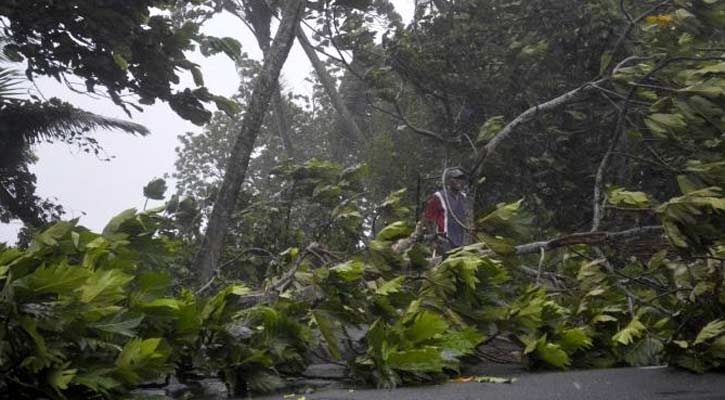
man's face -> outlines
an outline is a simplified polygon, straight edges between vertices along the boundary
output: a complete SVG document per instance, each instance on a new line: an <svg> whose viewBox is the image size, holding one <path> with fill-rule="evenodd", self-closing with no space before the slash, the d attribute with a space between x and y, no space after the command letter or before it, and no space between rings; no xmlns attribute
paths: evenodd
<svg viewBox="0 0 725 400"><path fill-rule="evenodd" d="M452 190L457 191L461 191L465 186L465 179L461 178L450 178L448 182L448 185Z"/></svg>

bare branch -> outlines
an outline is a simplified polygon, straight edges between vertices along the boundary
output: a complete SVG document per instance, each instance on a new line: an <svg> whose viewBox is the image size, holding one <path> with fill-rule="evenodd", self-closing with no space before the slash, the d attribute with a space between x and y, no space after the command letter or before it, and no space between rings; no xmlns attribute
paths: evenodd
<svg viewBox="0 0 725 400"><path fill-rule="evenodd" d="M612 155L619 155L628 158L647 163L664 169L673 173L678 174L684 172L683 170L677 169L670 166L658 160L659 161L652 160L627 153L623 152L612 152Z"/></svg>
<svg viewBox="0 0 725 400"><path fill-rule="evenodd" d="M482 165L491 154L494 154L498 146L506 139L513 134L518 127L532 120L540 113L554 110L563 106L571 102L581 94L607 81L608 77L595 81L589 82L546 102L529 108L509 123L500 131L483 148L472 169L472 174L475 179L479 178L479 170Z"/></svg>
<svg viewBox="0 0 725 400"><path fill-rule="evenodd" d="M577 233L546 241L535 242L521 245L515 247L515 255L524 255L536 253L542 251L539 249L549 250L572 245L585 244L591 245L596 244L604 244L610 242L614 242L641 236L656 234L660 234L664 232L663 226L658 225L652 225L615 232L593 232Z"/></svg>
<svg viewBox="0 0 725 400"><path fill-rule="evenodd" d="M613 57L617 53L622 46L623 46L624 42L637 24L645 18L653 13L662 7L666 6L672 3L672 0L665 0L655 5L644 12L636 18L632 19L630 14L624 9L623 2L620 3L621 10L622 10L629 22L628 25L617 40L610 53Z"/></svg>
<svg viewBox="0 0 725 400"><path fill-rule="evenodd" d="M460 137L454 138L447 138L435 132L425 129L414 126L412 122L405 116L397 100L392 103L393 104L401 121L405 124L405 126L414 132L422 135L428 137L432 138L445 143L453 144L457 144L461 143Z"/></svg>

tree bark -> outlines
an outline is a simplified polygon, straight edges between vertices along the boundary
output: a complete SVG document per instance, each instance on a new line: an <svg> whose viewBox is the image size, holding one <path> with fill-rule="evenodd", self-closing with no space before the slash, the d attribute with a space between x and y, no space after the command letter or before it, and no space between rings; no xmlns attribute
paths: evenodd
<svg viewBox="0 0 725 400"><path fill-rule="evenodd" d="M277 81L281 70L287 58L295 37L297 27L304 11L305 0L287 0L283 17L271 47L265 56L262 70L255 80L252 94L242 121L242 127L237 137L226 166L223 182L216 199L201 248L195 260L201 282L206 282L215 274L222 254L228 221L235 207L248 166L255 142L272 96L277 87Z"/></svg>
<svg viewBox="0 0 725 400"><path fill-rule="evenodd" d="M250 24L260 49L265 57L270 50L271 32L270 27L273 14L271 9L264 0L251 0L244 3L245 10L243 15L238 7L232 7L227 9L232 13L245 22ZM289 158L295 159L297 154L293 143L291 139L289 119L286 105L284 103L279 84L279 80L277 80L277 85L272 96L272 115L275 127L282 142L285 152Z"/></svg>
<svg viewBox="0 0 725 400"><path fill-rule="evenodd" d="M272 95L272 112L275 123L275 126L282 141L284 149L288 157L293 160L297 158L297 153L291 138L290 132L291 128L289 122L289 118L286 105L282 97L279 84L277 82L277 86Z"/></svg>
<svg viewBox="0 0 725 400"><path fill-rule="evenodd" d="M609 242L614 242L626 240L642 236L651 235L658 235L664 233L664 228L660 225L653 225L649 226L644 226L616 232L587 232L575 233L551 240L536 242L515 246L515 255L522 255L533 254L542 250L550 250L563 247L582 244L591 245L603 244Z"/></svg>
<svg viewBox="0 0 725 400"><path fill-rule="evenodd" d="M361 140L363 136L362 132L348 108L339 94L334 80L328 72L301 27L298 26L296 36L311 63L325 91L329 97L335 109L343 124L344 128L356 140Z"/></svg>

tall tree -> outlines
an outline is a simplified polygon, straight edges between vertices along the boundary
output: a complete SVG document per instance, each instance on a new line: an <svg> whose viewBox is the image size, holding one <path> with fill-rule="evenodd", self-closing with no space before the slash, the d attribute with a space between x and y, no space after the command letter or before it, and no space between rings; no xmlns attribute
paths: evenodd
<svg viewBox="0 0 725 400"><path fill-rule="evenodd" d="M283 9L283 17L272 45L264 58L262 70L255 81L254 88L242 121L242 127L237 137L225 170L225 175L212 212L201 248L195 262L201 280L205 281L212 277L217 268L223 248L228 219L236 204L258 133L271 98L275 89L280 72L287 58L295 36L297 27L303 15L305 2L301 0L290 0Z"/></svg>
<svg viewBox="0 0 725 400"><path fill-rule="evenodd" d="M248 24L252 31L264 56L269 52L271 39L271 24L274 13L269 4L263 0L247 0L240 2L223 0L225 8L244 22ZM296 152L291 136L291 131L289 113L281 92L281 87L278 79L277 86L272 95L272 104L273 116L276 129L284 146L285 151L290 158L295 158Z"/></svg>
<svg viewBox="0 0 725 400"><path fill-rule="evenodd" d="M297 37L299 42L311 63L322 85L330 99L341 121L344 128L353 139L358 141L363 139L363 133L339 93L335 79L330 74L307 37L301 26L297 31Z"/></svg>
<svg viewBox="0 0 725 400"><path fill-rule="evenodd" d="M362 139L362 131L340 95L337 86L336 81L329 72L313 47L300 25L297 34L297 39L312 65L342 124L343 128L347 134L357 141ZM251 28L264 55L269 49L271 20L275 13L267 2L262 0L246 0L241 2L225 1L226 8L235 15L245 21ZM289 133L289 124L285 105L278 89L273 94L272 103L275 122L278 131L288 153L293 156L294 150Z"/></svg>
<svg viewBox="0 0 725 400"><path fill-rule="evenodd" d="M147 135L149 130L139 124L98 115L74 107L55 98L48 100L22 98L23 88L28 82L26 77L21 75L10 66L0 68L0 221L8 222L12 219L19 219L28 227L38 227L62 215L62 207L40 198L35 193L36 178L28 167L37 160L30 146L43 142L59 142L78 146L83 152L99 154L100 149L95 139L86 134L93 129L118 130L132 134ZM4 55L6 39L0 37L0 62L11 63Z"/></svg>

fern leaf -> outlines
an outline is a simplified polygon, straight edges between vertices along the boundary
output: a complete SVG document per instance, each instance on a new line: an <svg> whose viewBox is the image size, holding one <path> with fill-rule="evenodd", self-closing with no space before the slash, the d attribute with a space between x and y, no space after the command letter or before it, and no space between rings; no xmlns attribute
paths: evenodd
<svg viewBox="0 0 725 400"><path fill-rule="evenodd" d="M715 338L725 333L725 320L714 320L707 324L698 334L693 345L697 345L706 341L710 339Z"/></svg>

